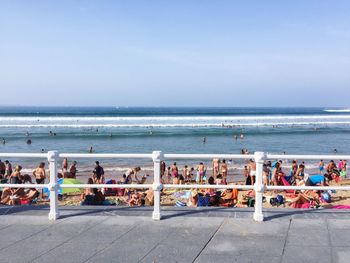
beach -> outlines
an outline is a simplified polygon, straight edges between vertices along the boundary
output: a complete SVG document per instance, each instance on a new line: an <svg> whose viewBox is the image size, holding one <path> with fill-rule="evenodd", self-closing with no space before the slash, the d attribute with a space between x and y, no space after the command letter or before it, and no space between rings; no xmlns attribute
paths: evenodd
<svg viewBox="0 0 350 263"><path fill-rule="evenodd" d="M44 107L26 107L22 108L0 107L0 137L4 141L0 146L1 152L45 153L50 150L56 150L62 153L150 153L158 149L166 153L195 153L244 154L259 151L280 154L336 154L345 154L350 145L347 139L350 128L350 114L345 111L322 108L116 108L108 107L104 108ZM104 170L104 182L120 182L130 169L140 167L138 174L139 179L144 178L142 183L153 183L153 164L152 160L113 159L109 158L100 160L86 159L73 160L75 158L67 160L67 167L63 170L61 158L58 163L58 171L63 174L67 171L73 162L77 161L75 177L80 183L88 183L89 178L94 178L95 161L99 161ZM244 160L219 160L226 163L225 184L246 184L245 168L251 165L248 157ZM195 183L198 168L203 160L166 160L165 169L172 169L173 163L177 163L177 175L163 176L163 183L179 183L173 180L183 173L184 167L191 171L191 183ZM46 159L12 158L4 157L2 161L9 160L13 167L21 166L21 174L31 176L34 183L33 171L41 161L47 164ZM320 174L319 160L294 160L304 167L302 173L305 183L308 176ZM161 202L165 205L175 205L177 201L185 203L185 201L173 196L181 190L175 191L164 189ZM61 205L78 205L81 201L78 193L74 195L63 195ZM211 175L216 180L212 161L203 161L203 166L206 171L206 179L201 183L208 183ZM347 193L341 191L333 194L334 198L332 204L347 204ZM283 176L289 177L293 160L287 160L280 163ZM114 204L126 205L130 195L126 194L120 197L106 197ZM235 201L235 205L248 205L244 197L250 191L239 191L239 198ZM286 197L283 192L273 193L273 198L280 194L288 204L290 197ZM269 201L264 203L265 208L271 206ZM270 177L276 167L270 167ZM282 182L275 182L272 178L270 184L279 184ZM342 160L335 158L336 166ZM266 192L265 196L269 199L270 193ZM36 200L39 204L47 201ZM279 160L270 160L273 164ZM340 182L347 184L347 179ZM190 183L183 180L180 183ZM46 175L48 170L46 164Z"/></svg>

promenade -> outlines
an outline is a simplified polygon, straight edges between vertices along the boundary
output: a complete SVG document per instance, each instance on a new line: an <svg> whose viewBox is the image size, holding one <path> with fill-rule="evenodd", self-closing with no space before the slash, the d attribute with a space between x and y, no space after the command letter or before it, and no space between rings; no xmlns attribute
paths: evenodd
<svg viewBox="0 0 350 263"><path fill-rule="evenodd" d="M127 207L64 207L60 208L61 218L55 222L47 219L49 207L8 207L0 206L0 262L168 262L270 262L350 262L350 212L327 210L301 210L277 209L264 211L265 223L254 222L252 218L253 210L245 209L204 208L200 209L166 208L162 211L164 220L156 221L151 220L152 207L131 208Z"/></svg>

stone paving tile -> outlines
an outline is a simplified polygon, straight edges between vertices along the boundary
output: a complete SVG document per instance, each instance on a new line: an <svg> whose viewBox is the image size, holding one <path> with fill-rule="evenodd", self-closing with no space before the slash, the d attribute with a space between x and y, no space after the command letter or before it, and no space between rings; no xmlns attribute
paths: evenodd
<svg viewBox="0 0 350 263"><path fill-rule="evenodd" d="M91 217L91 219L85 218L87 217L82 217L81 220L75 218L71 220L65 220L64 222L50 226L48 229L31 237L30 240L34 242L40 242L41 240L56 241L65 242L79 235L84 233L92 228L101 222L99 217ZM103 220L107 220L104 217Z"/></svg>
<svg viewBox="0 0 350 263"><path fill-rule="evenodd" d="M14 262L18 263L23 262L28 262L32 260L42 254L52 249L61 243L58 241L43 241L39 243L32 243L34 242L28 240L24 240L19 243L20 244L13 245L5 249L1 250L1 255L0 253L1 261L2 263L9 262L13 263Z"/></svg>
<svg viewBox="0 0 350 263"><path fill-rule="evenodd" d="M228 263L258 263L256 262L263 263L280 263L282 258L278 257L265 255L264 257L260 257L259 255L253 253L253 254L246 255L242 256L238 255L229 255L207 254L201 254L195 261L195 263L213 263L213 262L217 263L221 262Z"/></svg>
<svg viewBox="0 0 350 263"><path fill-rule="evenodd" d="M216 235L215 236L206 247L201 254L210 255L233 255L238 256L255 255L263 257L266 256L274 257L278 257L282 255L284 244L285 238L276 236L256 236L254 235L242 236Z"/></svg>
<svg viewBox="0 0 350 263"><path fill-rule="evenodd" d="M264 222L255 222L250 220L242 219L232 219L230 218L225 220L225 224L220 228L219 234L223 234L243 236L248 235L254 235L285 236L290 224L290 220L276 220Z"/></svg>
<svg viewBox="0 0 350 263"><path fill-rule="evenodd" d="M331 229L329 233L331 241L332 246L350 246L350 229ZM350 263L350 259L349 257L349 261Z"/></svg>
<svg viewBox="0 0 350 263"><path fill-rule="evenodd" d="M37 233L42 231L48 227L44 225L43 226L37 225L29 225L31 226L26 225L16 224L17 225L12 225L8 227L1 230L0 231L0 253L2 253L1 250L2 249L12 244L27 238Z"/></svg>
<svg viewBox="0 0 350 263"><path fill-rule="evenodd" d="M350 219L331 219L332 220L327 220L328 226L331 229L344 229L349 230L350 228ZM350 218L350 216L348 217Z"/></svg>
<svg viewBox="0 0 350 263"><path fill-rule="evenodd" d="M203 245L197 245L189 243L183 244L178 244L174 243L172 244L160 244L153 250L144 258L139 262L168 262L166 263L175 262L185 262L183 263L191 262L195 259L197 255L201 252Z"/></svg>
<svg viewBox="0 0 350 263"><path fill-rule="evenodd" d="M350 262L350 246L348 243L349 246L339 247L332 247L332 258L333 262L338 263L346 263Z"/></svg>
<svg viewBox="0 0 350 263"><path fill-rule="evenodd" d="M296 263L294 262L303 263L328 263L332 262L332 256L331 249L330 247L308 246L306 244L302 243L301 242L300 246L286 246L284 254L282 260L282 262L287 263Z"/></svg>
<svg viewBox="0 0 350 263"><path fill-rule="evenodd" d="M302 244L306 244L310 246L330 246L330 241L328 237L327 221L322 219L316 220L318 219L310 219L312 220L304 219L296 219L292 220L288 235L287 245L294 246L298 246Z"/></svg>

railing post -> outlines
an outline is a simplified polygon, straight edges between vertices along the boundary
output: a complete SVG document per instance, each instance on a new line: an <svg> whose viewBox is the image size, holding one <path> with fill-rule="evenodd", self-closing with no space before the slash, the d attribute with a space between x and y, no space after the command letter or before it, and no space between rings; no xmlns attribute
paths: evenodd
<svg viewBox="0 0 350 263"><path fill-rule="evenodd" d="M163 187L163 186L160 181L160 166L162 158L162 152L160 151L153 151L152 160L153 158L154 166L154 180L153 184L154 196L154 209L152 217L155 220L159 220L161 219L160 206L160 193Z"/></svg>
<svg viewBox="0 0 350 263"><path fill-rule="evenodd" d="M265 153L263 152L255 152L256 173L256 180L254 185L255 195L255 206L254 204L255 209L254 216L254 220L258 222L262 222L264 219L263 212L262 214L263 200L264 187L263 180L263 166L265 157Z"/></svg>
<svg viewBox="0 0 350 263"><path fill-rule="evenodd" d="M50 173L50 181L48 187L48 188L50 192L50 205L49 220L55 220L59 218L58 203L58 188L57 175L58 171L57 168L57 160L59 156L57 151L49 151L48 153L48 157Z"/></svg>

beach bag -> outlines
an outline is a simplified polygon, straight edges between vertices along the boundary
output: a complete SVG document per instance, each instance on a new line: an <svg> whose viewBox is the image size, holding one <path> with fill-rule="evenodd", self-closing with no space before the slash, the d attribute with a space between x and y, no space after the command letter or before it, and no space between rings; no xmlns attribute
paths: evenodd
<svg viewBox="0 0 350 263"><path fill-rule="evenodd" d="M273 206L277 206L278 205L278 201L277 198L271 198L270 200L270 204Z"/></svg>
<svg viewBox="0 0 350 263"><path fill-rule="evenodd" d="M211 199L207 196L198 196L198 207L203 206L207 206L209 205L209 201Z"/></svg>
<svg viewBox="0 0 350 263"><path fill-rule="evenodd" d="M276 198L278 205L282 205L284 203L284 199L282 195L277 195Z"/></svg>

